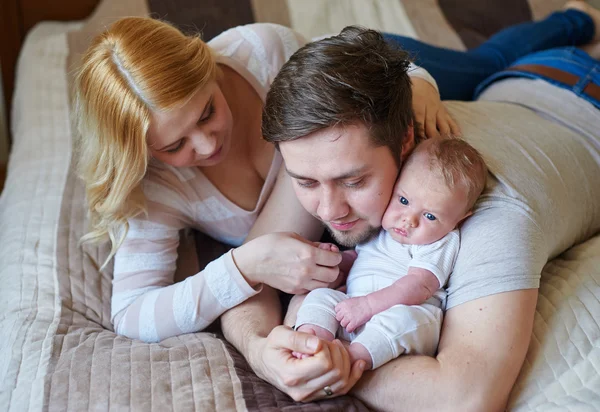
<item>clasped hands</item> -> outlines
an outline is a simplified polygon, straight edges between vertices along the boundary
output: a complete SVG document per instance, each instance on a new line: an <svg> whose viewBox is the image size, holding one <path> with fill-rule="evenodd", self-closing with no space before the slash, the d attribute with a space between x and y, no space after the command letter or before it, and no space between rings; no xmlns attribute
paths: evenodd
<svg viewBox="0 0 600 412"><path fill-rule="evenodd" d="M366 367L365 362L361 360L351 363L350 356L346 348L342 342L336 339L330 343L307 333L297 332L286 326L281 325L273 329L267 338L258 338L252 345L254 349L249 359L251 366L258 376L272 384L296 401L307 402L329 397L323 389L328 386L333 396L340 396L346 394L358 382ZM300 352L313 355L302 359L294 357L291 352Z"/></svg>

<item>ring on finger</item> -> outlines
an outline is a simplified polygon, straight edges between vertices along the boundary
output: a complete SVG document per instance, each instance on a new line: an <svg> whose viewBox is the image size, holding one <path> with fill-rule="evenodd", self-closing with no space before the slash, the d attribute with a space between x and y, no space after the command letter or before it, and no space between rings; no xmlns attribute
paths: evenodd
<svg viewBox="0 0 600 412"><path fill-rule="evenodd" d="M330 386L328 385L324 387L323 390L328 397L333 395L333 392Z"/></svg>

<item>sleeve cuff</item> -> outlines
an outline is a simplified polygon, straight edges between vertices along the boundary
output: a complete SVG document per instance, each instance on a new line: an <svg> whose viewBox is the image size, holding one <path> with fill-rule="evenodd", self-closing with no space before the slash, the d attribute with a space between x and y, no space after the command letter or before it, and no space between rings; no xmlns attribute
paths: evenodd
<svg viewBox="0 0 600 412"><path fill-rule="evenodd" d="M435 80L429 73L428 71L418 66L411 62L408 69L408 74L411 78L414 77L422 78L431 84L439 93L439 89Z"/></svg>
<svg viewBox="0 0 600 412"><path fill-rule="evenodd" d="M446 282L442 273L441 269L427 262L415 260L412 260L409 265L409 267L413 267L422 269L430 271L438 280L440 284L439 288L443 288Z"/></svg>
<svg viewBox="0 0 600 412"><path fill-rule="evenodd" d="M234 263L231 250L210 264L204 269L207 283L216 298L222 306L228 309L236 306L251 297L259 293L262 289L262 284L254 288L250 286Z"/></svg>

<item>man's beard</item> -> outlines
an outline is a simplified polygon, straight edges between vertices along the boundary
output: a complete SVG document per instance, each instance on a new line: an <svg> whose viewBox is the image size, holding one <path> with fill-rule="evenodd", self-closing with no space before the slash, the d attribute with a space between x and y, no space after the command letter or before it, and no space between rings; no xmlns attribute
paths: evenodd
<svg viewBox="0 0 600 412"><path fill-rule="evenodd" d="M333 229L327 225L325 225L326 228L335 240L337 242L341 245L348 247L353 247L370 239L379 233L381 227L368 226L366 229L359 233L340 232Z"/></svg>

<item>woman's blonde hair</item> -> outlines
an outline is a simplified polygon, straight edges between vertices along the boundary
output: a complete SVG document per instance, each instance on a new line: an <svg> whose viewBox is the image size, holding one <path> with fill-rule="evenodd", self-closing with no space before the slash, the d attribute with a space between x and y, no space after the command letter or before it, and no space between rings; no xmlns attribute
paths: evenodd
<svg viewBox="0 0 600 412"><path fill-rule="evenodd" d="M85 183L90 216L90 231L81 240L100 241L109 238L113 244L107 263L125 238L128 228L127 220L145 212L145 199L142 192L141 183L146 173L150 154L146 139L152 112L163 112L179 108L186 104L197 91L216 78L217 70L215 59L209 47L197 36L187 36L168 23L150 18L130 17L119 20L94 39L84 55L75 79L75 122L79 135L79 171Z"/></svg>

